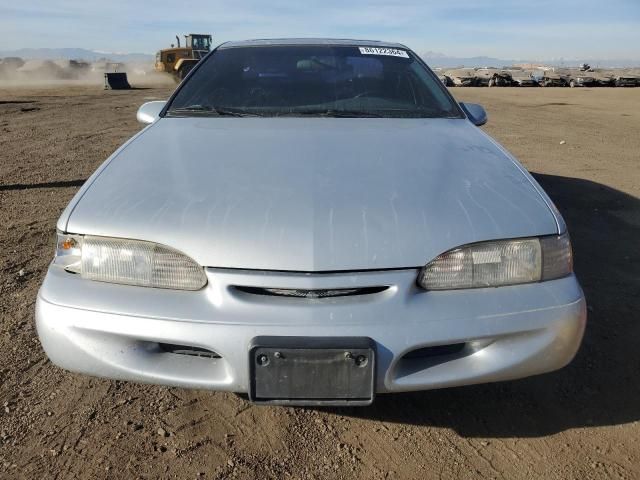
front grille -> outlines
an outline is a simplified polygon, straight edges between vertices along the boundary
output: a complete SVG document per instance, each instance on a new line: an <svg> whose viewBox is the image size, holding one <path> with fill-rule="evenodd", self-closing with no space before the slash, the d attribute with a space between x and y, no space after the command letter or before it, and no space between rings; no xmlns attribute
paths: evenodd
<svg viewBox="0 0 640 480"><path fill-rule="evenodd" d="M382 292L389 288L388 286L359 287L353 288L319 289L300 289L278 288L250 287L248 286L236 286L235 288L242 292L255 295L282 297L289 297L303 299L318 299L373 294Z"/></svg>

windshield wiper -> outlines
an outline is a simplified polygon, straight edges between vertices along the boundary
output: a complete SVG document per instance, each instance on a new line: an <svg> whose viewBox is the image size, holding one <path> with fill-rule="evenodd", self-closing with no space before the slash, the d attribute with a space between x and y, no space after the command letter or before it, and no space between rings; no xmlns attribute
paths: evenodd
<svg viewBox="0 0 640 480"><path fill-rule="evenodd" d="M364 118L380 118L384 117L380 114L372 112L353 110L330 109L325 112L324 115L329 117L346 118Z"/></svg>
<svg viewBox="0 0 640 480"><path fill-rule="evenodd" d="M312 116L342 118L380 118L384 116L373 112L354 110L332 109L297 110L286 112L271 113L249 112L241 109L235 108L211 106L205 106L197 104L186 107L172 108L166 113L169 115L177 115L220 116L247 117L278 116Z"/></svg>
<svg viewBox="0 0 640 480"><path fill-rule="evenodd" d="M280 113L277 116L316 116L323 117L346 118L382 118L383 115L373 112L354 110L332 109L320 109L316 110L303 110Z"/></svg>
<svg viewBox="0 0 640 480"><path fill-rule="evenodd" d="M264 115L257 112L250 112L240 109L225 107L219 107L213 106L215 107L210 107L213 111L219 115L224 116L247 117L259 117Z"/></svg>
<svg viewBox="0 0 640 480"><path fill-rule="evenodd" d="M174 115L193 114L207 116L222 116L245 117L254 117L263 116L258 113L244 111L239 109L235 109L223 107L196 105L192 105L187 107L173 108L166 112L170 115Z"/></svg>

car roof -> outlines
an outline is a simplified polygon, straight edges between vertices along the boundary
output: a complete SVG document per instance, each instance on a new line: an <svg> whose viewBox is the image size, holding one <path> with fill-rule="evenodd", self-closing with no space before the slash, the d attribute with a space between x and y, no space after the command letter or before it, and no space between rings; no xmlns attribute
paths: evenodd
<svg viewBox="0 0 640 480"><path fill-rule="evenodd" d="M266 46L284 46L289 45L294 46L298 45L339 46L370 46L388 48L397 48L408 49L405 45L398 43L371 40L339 39L325 38L278 38L276 39L257 39L238 41L232 41L224 43L218 47L222 49L227 48L243 47Z"/></svg>

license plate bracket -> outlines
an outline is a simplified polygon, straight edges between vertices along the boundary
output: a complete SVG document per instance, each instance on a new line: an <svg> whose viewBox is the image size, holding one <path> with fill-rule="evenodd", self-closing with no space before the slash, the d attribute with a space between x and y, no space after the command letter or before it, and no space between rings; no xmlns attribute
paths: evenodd
<svg viewBox="0 0 640 480"><path fill-rule="evenodd" d="M375 342L367 337L282 337L264 336L253 338L249 350L250 380L249 397L252 402L264 404L287 405L368 405L372 403L375 395L375 383L376 361Z"/></svg>

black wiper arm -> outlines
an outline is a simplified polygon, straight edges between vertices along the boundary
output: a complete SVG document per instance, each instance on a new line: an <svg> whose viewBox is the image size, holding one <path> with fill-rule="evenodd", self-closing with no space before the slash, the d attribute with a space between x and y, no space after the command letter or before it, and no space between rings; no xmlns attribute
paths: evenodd
<svg viewBox="0 0 640 480"><path fill-rule="evenodd" d="M211 112L212 108L207 106L197 105L193 105L185 107L171 108L167 113L184 113Z"/></svg>
<svg viewBox="0 0 640 480"><path fill-rule="evenodd" d="M220 116L249 117L261 116L259 113L247 112L240 110L223 107L196 105L192 105L187 107L173 108L168 111L169 114L176 114L178 115L187 113L190 114L198 114Z"/></svg>
<svg viewBox="0 0 640 480"><path fill-rule="evenodd" d="M354 118L360 117L375 118L381 118L383 115L375 113L366 111L350 110L330 109L325 112L325 116L331 117Z"/></svg>
<svg viewBox="0 0 640 480"><path fill-rule="evenodd" d="M259 113L255 112L249 112L239 109L224 107L219 107L213 106L215 107L210 107L213 111L219 115L224 116L249 117L255 117L264 116Z"/></svg>
<svg viewBox="0 0 640 480"><path fill-rule="evenodd" d="M278 114L280 116L315 116L324 117L347 118L379 118L383 117L383 115L372 112L353 110L331 109L319 109L317 110L297 110Z"/></svg>

